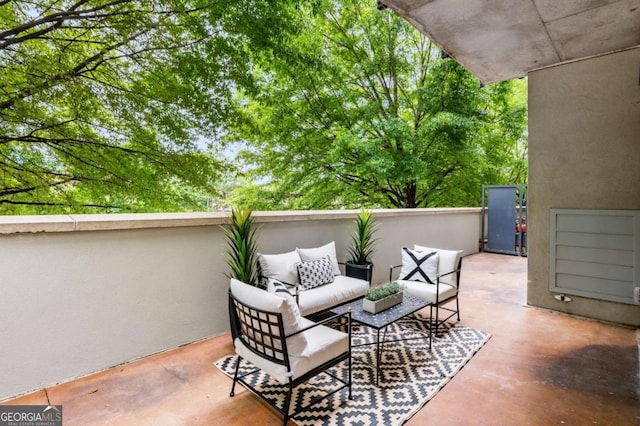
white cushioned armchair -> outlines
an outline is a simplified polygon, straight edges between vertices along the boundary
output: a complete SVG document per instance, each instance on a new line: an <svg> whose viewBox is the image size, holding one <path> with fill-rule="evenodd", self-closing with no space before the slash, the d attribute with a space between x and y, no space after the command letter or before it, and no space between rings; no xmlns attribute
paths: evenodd
<svg viewBox="0 0 640 426"><path fill-rule="evenodd" d="M230 283L229 298L230 316L234 347L238 357L230 396L234 396L236 381L241 383L283 414L285 426L291 417L328 396L344 388L348 388L348 398L351 399L351 314L336 315L317 323L301 317L293 298L284 288L273 294L233 279ZM313 397L309 403L290 412L290 406L294 387L307 380L324 372L342 384L327 394ZM288 386L283 408L270 402L269 398L254 386L251 376L263 371L279 382ZM348 363L348 376L346 380L328 373L327 369L343 361ZM341 332L322 324L346 316L347 333ZM240 363L244 358L257 368L239 375Z"/></svg>
<svg viewBox="0 0 640 426"><path fill-rule="evenodd" d="M403 263L399 265L392 265L390 269L389 280L393 281L394 269L402 267L396 280L403 286L406 293L430 302L430 317L435 320L435 335L437 336L439 325L456 315L458 321L460 320L459 305L458 299L462 258L463 251L446 250L415 245L414 249L402 248L402 255ZM445 319L440 316L440 308L450 313ZM455 309L442 306L451 302L455 302ZM435 307L435 319L432 313Z"/></svg>

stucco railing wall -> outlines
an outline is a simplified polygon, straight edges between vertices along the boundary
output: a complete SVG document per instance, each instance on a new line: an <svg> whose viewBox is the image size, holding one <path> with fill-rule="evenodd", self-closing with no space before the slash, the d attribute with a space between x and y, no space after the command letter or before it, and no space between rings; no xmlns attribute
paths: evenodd
<svg viewBox="0 0 640 426"><path fill-rule="evenodd" d="M226 264L224 260L225 240L219 225L226 223L227 215L223 213L167 214L0 217L0 356L0 400L71 379L220 333L228 331ZM379 245L374 258L375 270L374 282L385 281L390 263L400 263L400 247L418 243L440 247L465 249L465 255L478 252L480 208L458 209L377 210L373 212L379 224ZM299 212L258 212L255 217L260 226L260 248L263 253L277 253L301 247L314 247L335 239L340 260L346 260L346 249L357 211L303 211Z"/></svg>

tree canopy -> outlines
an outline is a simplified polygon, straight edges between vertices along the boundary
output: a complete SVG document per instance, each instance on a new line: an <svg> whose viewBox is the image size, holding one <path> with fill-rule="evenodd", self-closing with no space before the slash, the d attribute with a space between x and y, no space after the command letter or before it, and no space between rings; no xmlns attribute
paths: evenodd
<svg viewBox="0 0 640 426"><path fill-rule="evenodd" d="M202 208L203 194L216 193L218 179L227 166L216 157L214 141L230 116L232 92L240 88L251 94L253 89L249 52L275 49L295 21L294 1L253 0L237 2L194 0L101 0L48 0L0 1L0 214L118 211L164 211Z"/></svg>
<svg viewBox="0 0 640 426"><path fill-rule="evenodd" d="M360 207L414 207L477 205L482 184L526 182L526 100L522 94L523 82L505 82L481 88L477 80L451 59L442 59L438 48L391 10L378 11L374 0L245 0L232 2L204 0L0 0L0 214L202 210L211 196L230 197L225 203L253 209ZM228 186L236 166L223 158L224 141L243 144L241 175L232 191Z"/></svg>
<svg viewBox="0 0 640 426"><path fill-rule="evenodd" d="M440 50L423 35L390 10L379 12L373 1L343 0L323 2L320 12L303 14L306 29L287 40L286 49L275 55L263 55L252 71L259 90L253 93L241 93L237 101L243 112L236 121L229 139L240 141L246 146L240 157L249 171L246 178L251 182L237 186L232 195L235 203L257 209L287 208L376 207L422 207L479 205L482 184L521 183L526 182L526 100L523 95L524 82L502 82L485 87L452 59L443 58Z"/></svg>

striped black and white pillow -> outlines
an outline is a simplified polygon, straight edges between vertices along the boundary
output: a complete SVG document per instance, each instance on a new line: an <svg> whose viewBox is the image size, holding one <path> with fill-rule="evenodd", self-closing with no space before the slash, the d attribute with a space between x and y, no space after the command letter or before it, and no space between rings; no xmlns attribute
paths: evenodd
<svg viewBox="0 0 640 426"><path fill-rule="evenodd" d="M402 247L402 267L399 279L403 280L420 281L435 285L438 269L439 255L437 251L429 252L421 252Z"/></svg>
<svg viewBox="0 0 640 426"><path fill-rule="evenodd" d="M284 298L293 298L293 296L285 284L278 280L271 278L269 278L267 285L267 291L277 295Z"/></svg>

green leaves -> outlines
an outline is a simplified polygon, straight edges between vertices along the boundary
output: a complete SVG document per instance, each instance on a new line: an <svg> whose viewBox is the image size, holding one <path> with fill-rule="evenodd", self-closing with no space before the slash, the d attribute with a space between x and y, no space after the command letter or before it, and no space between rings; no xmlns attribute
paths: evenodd
<svg viewBox="0 0 640 426"><path fill-rule="evenodd" d="M218 193L219 181L230 169L216 158L215 146L226 123L234 118L232 96L236 89L254 90L247 51L272 50L295 25L295 2L256 0L238 2L119 0L96 1L16 0L0 5L0 165L0 214L135 211L167 211L205 209L209 197Z"/></svg>
<svg viewBox="0 0 640 426"><path fill-rule="evenodd" d="M363 207L413 207L471 205L479 203L481 184L520 183L526 180L526 97L521 97L521 82L500 83L481 89L476 79L451 59L442 60L437 47L391 10L377 11L374 1L342 0L247 0L232 2L193 0L15 1L0 4L0 214L199 210L220 193L221 183L235 168L221 160L221 144L238 142L248 147L239 166L250 184L231 195L241 205L259 209Z"/></svg>
<svg viewBox="0 0 640 426"><path fill-rule="evenodd" d="M225 259L231 269L231 273L225 276L237 279L243 282L254 286L258 285L257 260L257 229L254 224L251 210L243 210L233 208L231 216L231 224L227 227L221 227L226 234L227 247Z"/></svg>
<svg viewBox="0 0 640 426"><path fill-rule="evenodd" d="M479 205L482 185L508 179L515 165L496 152L511 153L525 141L526 115L514 114L509 96L513 93L512 84L508 83L481 88L477 79L451 59L441 59L437 47L392 11L378 11L372 2L344 1L326 1L317 16L310 12L299 14L306 27L290 39L283 55L263 57L253 72L260 87L258 96L242 93L241 125L232 128L228 140L241 140L250 147L242 156L249 166L248 178L264 184L271 199L270 208L389 207L417 207ZM252 206L262 202L261 186L254 186L253 196L243 190L243 205Z"/></svg>
<svg viewBox="0 0 640 426"><path fill-rule="evenodd" d="M373 238L378 226L375 222L371 211L362 209L356 218L355 223L355 231L351 238L352 243L350 247L348 247L348 251L351 262L360 265L364 265L370 263L378 240Z"/></svg>

